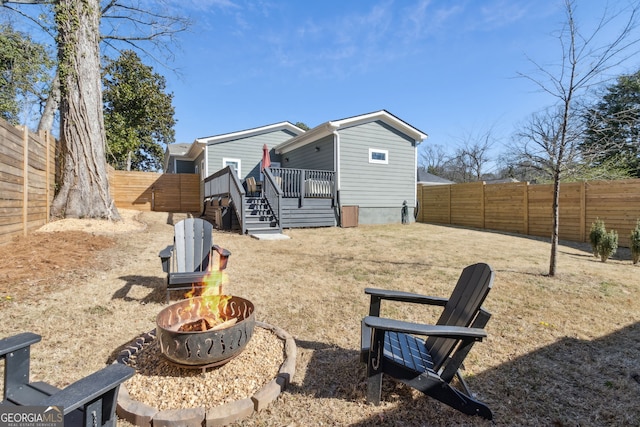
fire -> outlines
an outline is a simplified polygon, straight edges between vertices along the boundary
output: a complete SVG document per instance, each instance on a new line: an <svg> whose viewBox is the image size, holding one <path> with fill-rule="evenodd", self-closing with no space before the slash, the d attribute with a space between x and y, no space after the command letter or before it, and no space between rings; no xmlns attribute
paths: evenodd
<svg viewBox="0 0 640 427"><path fill-rule="evenodd" d="M189 292L185 293L185 298L191 299L191 303L183 309L183 314L190 319L195 319L180 326L181 331L202 331L219 328L223 326L228 326L229 322L235 323L235 318L228 319L226 313L226 308L231 296L223 294L223 286L228 285L228 276L224 269L226 266L226 255L222 255L218 252L214 250L207 274L202 282L192 284L192 288Z"/></svg>
<svg viewBox="0 0 640 427"><path fill-rule="evenodd" d="M203 282L195 283L192 284L192 289L184 294L184 298L191 298L199 296L209 296L222 295L223 284L224 285L228 284L228 276L224 269L226 266L226 257L222 257L217 251L214 251L208 266L208 273L204 278Z"/></svg>

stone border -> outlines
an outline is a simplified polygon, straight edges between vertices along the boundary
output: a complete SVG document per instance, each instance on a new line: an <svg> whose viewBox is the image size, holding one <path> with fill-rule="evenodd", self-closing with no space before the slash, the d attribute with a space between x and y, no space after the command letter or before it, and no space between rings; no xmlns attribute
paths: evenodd
<svg viewBox="0 0 640 427"><path fill-rule="evenodd" d="M161 411L146 404L132 400L124 384L120 386L118 397L116 412L118 416L137 426L144 427L200 427L204 425L208 427L221 427L244 419L265 408L272 402L276 400L279 395L289 384L295 373L297 349L294 338L287 332L280 328L256 320L256 326L269 330L284 341L284 360L276 377L256 392L253 396L207 409L203 407L195 408L165 410ZM138 338L117 356L117 363L124 363L147 343L155 339L155 330Z"/></svg>

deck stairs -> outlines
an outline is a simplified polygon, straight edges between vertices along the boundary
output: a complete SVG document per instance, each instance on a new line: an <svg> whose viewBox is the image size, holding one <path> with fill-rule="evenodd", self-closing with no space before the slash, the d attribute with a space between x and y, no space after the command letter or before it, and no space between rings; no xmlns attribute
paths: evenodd
<svg viewBox="0 0 640 427"><path fill-rule="evenodd" d="M281 233L281 230L277 223L276 218L265 198L255 196L257 197L247 197L245 205L245 219L247 234L251 235L262 234L277 234Z"/></svg>

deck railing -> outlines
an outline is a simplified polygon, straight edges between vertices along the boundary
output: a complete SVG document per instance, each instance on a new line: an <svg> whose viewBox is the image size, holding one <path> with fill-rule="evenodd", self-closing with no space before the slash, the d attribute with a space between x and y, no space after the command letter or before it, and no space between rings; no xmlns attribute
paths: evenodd
<svg viewBox="0 0 640 427"><path fill-rule="evenodd" d="M281 210L283 193L276 179L270 170L270 168L266 168L263 172L264 180L262 188L263 196L267 201L273 213L278 228L282 231L281 218Z"/></svg>
<svg viewBox="0 0 640 427"><path fill-rule="evenodd" d="M233 201L233 205L243 234L245 234L246 230L245 212L244 208L245 202L245 191L235 171L229 166L211 175L204 180L204 195L205 203L208 198L227 196Z"/></svg>
<svg viewBox="0 0 640 427"><path fill-rule="evenodd" d="M302 202L306 198L330 198L335 200L336 185L335 184L335 171L286 168L269 168L275 179L282 190L284 198L300 198Z"/></svg>

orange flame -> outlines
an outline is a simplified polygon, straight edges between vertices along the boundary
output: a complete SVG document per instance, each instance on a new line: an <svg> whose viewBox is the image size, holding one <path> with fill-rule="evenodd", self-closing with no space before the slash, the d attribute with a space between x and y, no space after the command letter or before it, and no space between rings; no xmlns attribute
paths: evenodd
<svg viewBox="0 0 640 427"><path fill-rule="evenodd" d="M223 286L227 285L229 281L227 273L220 269L221 261L221 255L216 251L214 251L208 267L208 273L204 278L202 282L192 284L192 289L184 294L185 298L201 297L201 303L196 303L192 302L184 311L190 311L200 317L205 318L214 324L226 321L226 306L231 297L230 295L223 295Z"/></svg>

